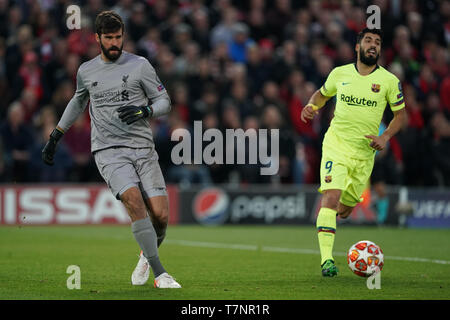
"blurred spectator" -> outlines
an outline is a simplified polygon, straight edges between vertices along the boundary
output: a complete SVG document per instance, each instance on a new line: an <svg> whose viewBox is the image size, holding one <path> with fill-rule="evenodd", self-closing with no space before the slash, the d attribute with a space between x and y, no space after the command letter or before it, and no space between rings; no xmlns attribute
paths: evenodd
<svg viewBox="0 0 450 320"><path fill-rule="evenodd" d="M183 54L179 55L175 60L175 67L176 71L180 77L184 78L188 76L196 73L197 67L197 63L199 58L199 54L200 50L196 42L190 41L192 42L186 43L183 47Z"/></svg>
<svg viewBox="0 0 450 320"><path fill-rule="evenodd" d="M154 62L155 59L158 53L158 50L161 44L160 33L157 28L149 28L144 36L137 42L137 46L138 54L143 56L147 58L150 62Z"/></svg>
<svg viewBox="0 0 450 320"><path fill-rule="evenodd" d="M150 1L146 2L150 5L149 12L146 16L151 23L155 25L161 25L163 22L168 20L168 17L170 13L169 3L165 0L155 0L154 1ZM134 1L137 2L139 1Z"/></svg>
<svg viewBox="0 0 450 320"><path fill-rule="evenodd" d="M273 79L278 83L282 84L286 79L290 73L291 70L295 69L298 64L297 58L297 54L295 44L295 42L291 40L286 40L282 45L279 52L275 62L273 75Z"/></svg>
<svg viewBox="0 0 450 320"><path fill-rule="evenodd" d="M424 37L422 29L423 24L423 20L421 16L418 12L412 12L414 11L407 13L407 27L409 28L411 36L411 43L415 49L416 48L420 52L422 48L422 41Z"/></svg>
<svg viewBox="0 0 450 320"><path fill-rule="evenodd" d="M231 94L229 99L231 100L230 102L239 110L240 118L244 119L248 116L253 115L255 111L255 108L248 96L248 87L246 82L237 80L233 82L231 88Z"/></svg>
<svg viewBox="0 0 450 320"><path fill-rule="evenodd" d="M177 113L184 123L190 123L190 117L189 94L188 89L184 83L181 82L176 84L173 91L172 108L172 112Z"/></svg>
<svg viewBox="0 0 450 320"><path fill-rule="evenodd" d="M247 59L247 52L248 48L254 44L254 40L249 37L249 30L247 26L243 23L235 23L232 28L233 34L232 40L228 43L229 55L232 61L242 63L246 63Z"/></svg>
<svg viewBox="0 0 450 320"><path fill-rule="evenodd" d="M337 47L336 60L336 61L335 65L339 66L340 65L344 65L350 63L352 63L355 59L355 54L353 49L348 42L340 42Z"/></svg>
<svg viewBox="0 0 450 320"><path fill-rule="evenodd" d="M416 78L419 73L420 65L414 56L414 49L411 44L408 42L403 44L399 50L398 55L394 58L393 63L398 63L402 65L406 78L411 79Z"/></svg>
<svg viewBox="0 0 450 320"><path fill-rule="evenodd" d="M129 19L132 13L133 5L134 0L119 0L111 10L115 11L120 16L121 16L125 24L127 25Z"/></svg>
<svg viewBox="0 0 450 320"><path fill-rule="evenodd" d="M0 95L3 99L0 99L0 119L6 118L6 110L8 105L8 101L11 99L11 94L9 89L9 85L6 70L6 61L5 57L6 49L4 39L0 37Z"/></svg>
<svg viewBox="0 0 450 320"><path fill-rule="evenodd" d="M232 29L237 21L237 14L236 9L232 7L227 7L229 8L224 9L222 13L222 18L220 22L211 30L210 36L211 48L213 49L220 43L229 43L233 41L234 30Z"/></svg>
<svg viewBox="0 0 450 320"><path fill-rule="evenodd" d="M56 116L55 111L52 105L46 105L40 109L39 113L36 113L35 117L33 119L33 124L35 128L41 128L45 126L56 126L58 120L57 120Z"/></svg>
<svg viewBox="0 0 450 320"><path fill-rule="evenodd" d="M438 90L438 85L439 85L435 75L432 70L430 66L427 64L423 64L421 68L419 79L418 87L420 93L422 97L422 99L427 96L430 92L433 92Z"/></svg>
<svg viewBox="0 0 450 320"><path fill-rule="evenodd" d="M79 182L94 181L102 181L97 169L94 159L91 153L91 146L90 125L87 123L86 118L81 116L75 122L68 132L64 136L64 141L72 160L73 164L69 173L69 181Z"/></svg>
<svg viewBox="0 0 450 320"><path fill-rule="evenodd" d="M248 24L250 31L250 33L255 41L258 41L269 36L269 27L267 26L265 17L264 12L262 8L252 8L248 14L247 16L246 23Z"/></svg>
<svg viewBox="0 0 450 320"><path fill-rule="evenodd" d="M396 136L396 140L398 141L401 151L403 160L403 172L402 179L404 185L423 185L425 181L423 179L424 176L430 174L428 172L432 165L428 165L429 159L425 151L424 136L423 132L418 128L409 125L410 121L407 116L401 128Z"/></svg>
<svg viewBox="0 0 450 320"><path fill-rule="evenodd" d="M32 51L25 54L23 63L19 70L18 76L16 78L13 89L13 98L16 99L21 95L22 91L29 91L33 94L37 101L41 100L43 96L44 92L44 85L42 79L42 71L38 63L38 58L36 54ZM34 110L28 110L31 112L35 111Z"/></svg>
<svg viewBox="0 0 450 320"><path fill-rule="evenodd" d="M146 33L149 26L148 19L147 21L145 10L145 5L142 3L134 3L131 10L131 14L129 18L125 27L130 38L132 40L137 43Z"/></svg>
<svg viewBox="0 0 450 320"><path fill-rule="evenodd" d="M188 74L186 78L186 84L189 89L189 99L191 103L200 99L203 93L206 89L206 87L210 87L214 84L214 79L211 73L210 60L206 57L200 57L197 63L197 67L196 72L192 74Z"/></svg>
<svg viewBox="0 0 450 320"><path fill-rule="evenodd" d="M192 29L188 24L182 23L177 25L176 25L174 29L174 33L173 37L170 42L170 46L171 52L177 56L182 55L185 51L185 47L193 43L192 40ZM194 45L197 46L197 44Z"/></svg>
<svg viewBox="0 0 450 320"><path fill-rule="evenodd" d="M193 103L193 107L190 114L191 121L200 120L207 114L214 112L219 112L218 107L219 98L217 92L213 86L209 86L205 88L200 99L199 99Z"/></svg>
<svg viewBox="0 0 450 320"><path fill-rule="evenodd" d="M94 46L98 46L95 39L95 35L92 28L94 23L86 17L82 16L81 21L81 29L72 31L69 35L67 39L68 49L69 52L76 54L81 57L85 58L87 55L90 47Z"/></svg>
<svg viewBox="0 0 450 320"><path fill-rule="evenodd" d="M191 21L193 28L192 32L192 37L195 42L199 45L200 50L202 54L207 54L210 50L210 23L208 14L207 9L203 8L199 9L193 11L191 15Z"/></svg>
<svg viewBox="0 0 450 320"><path fill-rule="evenodd" d="M193 149L194 151L194 145L193 132L189 132L190 136L186 135L181 138L190 140L191 146L191 164L185 163L177 165L169 165L166 174L168 183L174 183L179 184L181 188L188 188L193 184L206 186L212 183L212 180L207 166L203 164L193 164L194 158ZM185 131L189 129L186 125L177 115L172 113L169 131L167 133L171 134L175 129L184 129L185 133L190 131ZM172 150L172 146L181 142L172 142L170 138L169 141L162 143L165 147L167 151Z"/></svg>
<svg viewBox="0 0 450 320"><path fill-rule="evenodd" d="M280 93L280 88L276 82L272 81L268 81L263 85L262 92L262 100L259 105L259 109L258 111L261 115L261 109L268 105L272 105L278 108L279 113L282 118L282 122L285 124L287 123L288 115L287 108L284 102L282 101Z"/></svg>
<svg viewBox="0 0 450 320"><path fill-rule="evenodd" d="M279 169L278 176L281 183L293 183L293 177L294 163L296 159L295 137L292 131L287 125L278 107L270 104L265 106L261 116L261 128L269 129L269 134L272 129L279 129ZM267 142L269 150L268 155L272 155L272 150L270 150L270 141ZM274 176L269 178L275 178Z"/></svg>
<svg viewBox="0 0 450 320"><path fill-rule="evenodd" d="M175 67L175 55L171 52L169 46L163 45L158 49L158 54L156 58L156 63L159 67L159 77L162 82L166 88L169 92L172 90L174 83L180 80Z"/></svg>
<svg viewBox="0 0 450 320"><path fill-rule="evenodd" d="M450 187L450 121L446 118L442 112L438 112L433 115L431 122L431 127L433 134L434 140L431 147L432 151L432 155L434 160L434 167L437 173L439 184L445 185L446 187Z"/></svg>
<svg viewBox="0 0 450 320"><path fill-rule="evenodd" d="M20 102L24 109L24 122L31 125L31 121L33 116L38 109L39 105L39 101L35 91L31 88L25 88L21 93Z"/></svg>
<svg viewBox="0 0 450 320"><path fill-rule="evenodd" d="M449 53L448 49L443 47L439 47L436 51L435 55L432 56L430 63L432 69L441 79L448 75L450 70L449 67Z"/></svg>
<svg viewBox="0 0 450 320"><path fill-rule="evenodd" d="M450 77L448 74L445 79L441 82L440 89L440 98L442 102L442 108L446 110L449 114L450 112Z"/></svg>
<svg viewBox="0 0 450 320"><path fill-rule="evenodd" d="M386 184L391 184L393 176L398 177L394 159L393 159L391 150L390 150L392 142L391 141L386 144L384 149L376 152L373 170L370 180L374 193L374 196L371 200L374 204L377 217L376 221L378 225L383 225L387 218L389 206L389 198L387 197ZM381 121L378 135L381 135L386 129L386 125ZM403 181L395 181L395 184L401 184ZM398 164L401 164L400 160Z"/></svg>
<svg viewBox="0 0 450 320"><path fill-rule="evenodd" d="M0 38L4 39L8 37L9 30L8 21L8 11L9 1L7 0L0 0Z"/></svg>
<svg viewBox="0 0 450 320"><path fill-rule="evenodd" d="M74 86L71 81L66 80L60 83L59 84L56 89L52 97L52 104L54 105L56 114L58 119L61 117L66 107L70 100L73 96L74 92Z"/></svg>
<svg viewBox="0 0 450 320"><path fill-rule="evenodd" d="M33 146L34 140L32 131L30 130L30 126L24 123L24 116L25 112L24 108L20 102L14 102L9 106L7 120L2 123L0 127L0 131L2 142L3 156L5 163L5 177L7 182L29 182L29 169L30 153Z"/></svg>
<svg viewBox="0 0 450 320"><path fill-rule="evenodd" d="M247 48L247 73L249 80L250 85L251 83L250 92L251 96L254 96L260 92L263 85L270 77L272 73L272 64L268 64L267 61L263 60L261 53L261 48L256 44Z"/></svg>
<svg viewBox="0 0 450 320"><path fill-rule="evenodd" d="M280 44L284 37L284 29L285 25L291 21L292 17L292 8L290 0L274 0L274 7L269 10L268 11L265 18L267 25L275 39L281 42L276 44Z"/></svg>

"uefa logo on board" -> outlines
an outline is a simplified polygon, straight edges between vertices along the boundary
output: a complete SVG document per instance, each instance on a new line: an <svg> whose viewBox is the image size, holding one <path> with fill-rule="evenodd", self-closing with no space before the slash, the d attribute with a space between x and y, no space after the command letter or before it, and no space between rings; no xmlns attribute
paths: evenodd
<svg viewBox="0 0 450 320"><path fill-rule="evenodd" d="M219 225L224 223L228 217L229 200L229 196L222 189L216 188L207 188L200 191L195 197L193 203L193 213L196 220L200 223L206 225Z"/></svg>

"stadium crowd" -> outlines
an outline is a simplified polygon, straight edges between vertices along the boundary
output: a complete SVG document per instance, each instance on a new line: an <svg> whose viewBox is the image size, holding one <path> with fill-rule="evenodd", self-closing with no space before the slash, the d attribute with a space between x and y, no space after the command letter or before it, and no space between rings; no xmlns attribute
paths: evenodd
<svg viewBox="0 0 450 320"><path fill-rule="evenodd" d="M146 57L153 65L172 98L172 110L168 116L152 120L151 124L162 169L167 183L270 183L301 184L318 182L322 139L333 113L333 100L328 104L312 122L304 123L300 120L300 111L314 91L322 85L330 71L336 66L353 62L355 58L354 47L357 33L366 26L366 7L373 3L381 8L381 26L384 32L382 54L379 63L398 77L402 82L408 117L400 133L392 138L387 149L377 154L375 176L388 184L418 186L450 186L450 0L389 0L367 1L335 0L251 0L247 1L219 0L86 0L82 1L54 0L0 0L0 133L1 137L0 182L84 182L103 181L98 173L90 151L90 124L88 109L65 135L58 147L53 168L40 161L42 147L74 93L77 70L80 64L100 54L93 27L96 13L111 9L120 14L126 24L124 50ZM171 141L171 133L179 127L191 130L195 120L201 120L203 128L236 129L280 128L279 175L263 176L259 174L259 165L173 165L170 156L175 141ZM81 30L68 30L66 7L77 3L81 8ZM393 112L386 111L384 123L388 125Z"/></svg>

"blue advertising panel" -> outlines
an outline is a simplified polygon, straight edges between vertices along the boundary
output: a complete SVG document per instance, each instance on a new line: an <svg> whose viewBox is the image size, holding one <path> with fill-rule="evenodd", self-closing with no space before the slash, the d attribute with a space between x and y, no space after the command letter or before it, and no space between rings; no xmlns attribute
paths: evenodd
<svg viewBox="0 0 450 320"><path fill-rule="evenodd" d="M409 227L429 227L450 228L450 192L447 190L427 190L423 189L419 190L410 189L408 195L408 200L412 203L413 209L412 215L408 217L406 225Z"/></svg>

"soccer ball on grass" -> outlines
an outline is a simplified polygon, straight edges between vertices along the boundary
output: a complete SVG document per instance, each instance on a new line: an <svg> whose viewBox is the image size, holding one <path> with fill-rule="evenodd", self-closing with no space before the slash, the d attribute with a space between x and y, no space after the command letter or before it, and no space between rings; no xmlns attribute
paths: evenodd
<svg viewBox="0 0 450 320"><path fill-rule="evenodd" d="M368 277L372 275L376 272L382 270L384 263L384 256L382 251L380 247L371 241L365 240L358 242L351 246L349 250L347 255L347 259L348 265L352 272L359 276L364 277Z"/></svg>

